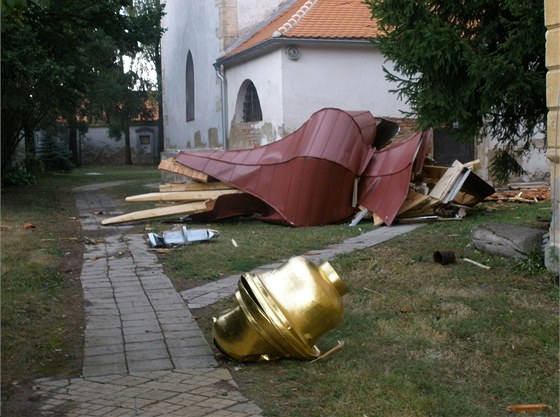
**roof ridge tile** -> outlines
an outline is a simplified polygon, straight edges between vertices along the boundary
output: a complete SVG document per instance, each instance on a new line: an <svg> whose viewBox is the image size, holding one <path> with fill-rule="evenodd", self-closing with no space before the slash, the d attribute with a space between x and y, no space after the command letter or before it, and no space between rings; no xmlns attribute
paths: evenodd
<svg viewBox="0 0 560 417"><path fill-rule="evenodd" d="M294 13L288 21L279 27L272 35L272 37L280 37L286 34L296 26L299 22L313 7L319 0L308 0Z"/></svg>

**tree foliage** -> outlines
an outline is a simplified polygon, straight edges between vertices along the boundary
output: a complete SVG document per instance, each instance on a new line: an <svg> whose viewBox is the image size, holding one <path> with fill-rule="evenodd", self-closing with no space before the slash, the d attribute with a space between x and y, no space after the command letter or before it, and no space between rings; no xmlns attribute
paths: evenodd
<svg viewBox="0 0 560 417"><path fill-rule="evenodd" d="M73 0L61 2L50 0L2 0L1 38L2 70L1 76L2 88L2 172L7 168L24 133L55 125L63 120L72 128L83 127L84 121L96 116L103 117L123 99L123 91L132 89L138 82L138 76L132 71L123 71L122 60L123 56L134 57L140 53L144 45L154 43L153 38L162 36L159 22L163 8L147 10L143 14L131 13L134 8L133 0ZM146 14L158 14L157 18L147 19ZM152 26L155 20L159 25Z"/></svg>
<svg viewBox="0 0 560 417"><path fill-rule="evenodd" d="M383 33L375 42L387 59L394 63L394 71L385 70L388 79L396 83L396 91L407 100L412 110L410 115L416 116L422 128L447 126L453 124L458 126L457 133L460 138L473 140L488 135L496 140L498 149L493 166L493 174L502 180L521 169L515 158L529 148L534 134L544 129L547 110L545 93L546 89L544 2L540 0L441 0L437 1L419 0L366 0Z"/></svg>

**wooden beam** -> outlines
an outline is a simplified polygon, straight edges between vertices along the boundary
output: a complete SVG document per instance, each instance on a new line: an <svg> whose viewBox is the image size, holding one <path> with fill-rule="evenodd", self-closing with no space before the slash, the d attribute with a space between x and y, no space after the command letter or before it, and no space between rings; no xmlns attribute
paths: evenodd
<svg viewBox="0 0 560 417"><path fill-rule="evenodd" d="M213 206L215 200L209 200L209 201L189 203L177 205L173 205L157 208L138 211L102 220L101 225L108 225L127 222L132 222L136 221L182 214L184 215L193 214L210 210Z"/></svg>
<svg viewBox="0 0 560 417"><path fill-rule="evenodd" d="M435 186L430 193L429 196L445 202L446 199L449 193L455 184L460 178L462 173L465 168L459 161L455 161L452 166L448 169Z"/></svg>
<svg viewBox="0 0 560 417"><path fill-rule="evenodd" d="M126 197L127 202L159 201L159 202L168 201L177 201L190 202L212 200L217 198L222 195L231 194L240 194L243 192L234 188L230 190L217 190L195 191L182 191L172 192L150 193Z"/></svg>
<svg viewBox="0 0 560 417"><path fill-rule="evenodd" d="M410 188L405 201L399 210L397 216L407 211L422 205L427 202L430 198L429 196L417 192Z"/></svg>
<svg viewBox="0 0 560 417"><path fill-rule="evenodd" d="M191 168L179 163L173 157L161 161L158 167L158 169L177 174L199 181L204 182L208 182L208 175L204 173Z"/></svg>

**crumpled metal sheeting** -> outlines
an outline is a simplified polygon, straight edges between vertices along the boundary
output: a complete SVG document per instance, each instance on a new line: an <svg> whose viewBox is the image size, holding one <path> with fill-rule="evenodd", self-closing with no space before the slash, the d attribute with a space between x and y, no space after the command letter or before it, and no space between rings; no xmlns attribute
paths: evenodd
<svg viewBox="0 0 560 417"><path fill-rule="evenodd" d="M178 230L166 231L159 235L155 233L148 233L148 238L149 242L152 247L168 247L191 244L195 242L206 241L215 238L219 235L218 231L211 229L188 229L185 225Z"/></svg>
<svg viewBox="0 0 560 417"><path fill-rule="evenodd" d="M391 225L407 196L413 172L413 166L415 171L421 170L431 138L431 131L419 132L412 136L404 142L388 147L374 154L360 180L358 195L359 204L380 216L387 225Z"/></svg>
<svg viewBox="0 0 560 417"><path fill-rule="evenodd" d="M374 140L377 120L368 112L346 112L339 109L327 108L317 112L298 130L277 142L254 149L232 151L182 152L176 157L176 161L235 187L262 200L277 212L265 219L296 226L309 226L335 223L345 221L354 214L355 208L351 205L354 179L362 174L374 152L372 145Z"/></svg>

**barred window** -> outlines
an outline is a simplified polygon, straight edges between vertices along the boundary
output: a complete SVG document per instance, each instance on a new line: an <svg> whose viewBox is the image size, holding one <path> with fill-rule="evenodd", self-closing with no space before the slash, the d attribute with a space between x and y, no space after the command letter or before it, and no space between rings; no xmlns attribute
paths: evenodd
<svg viewBox="0 0 560 417"><path fill-rule="evenodd" d="M259 99L256 88L252 82L250 82L247 87L244 100L243 107L243 122L251 122L262 121L262 113Z"/></svg>

